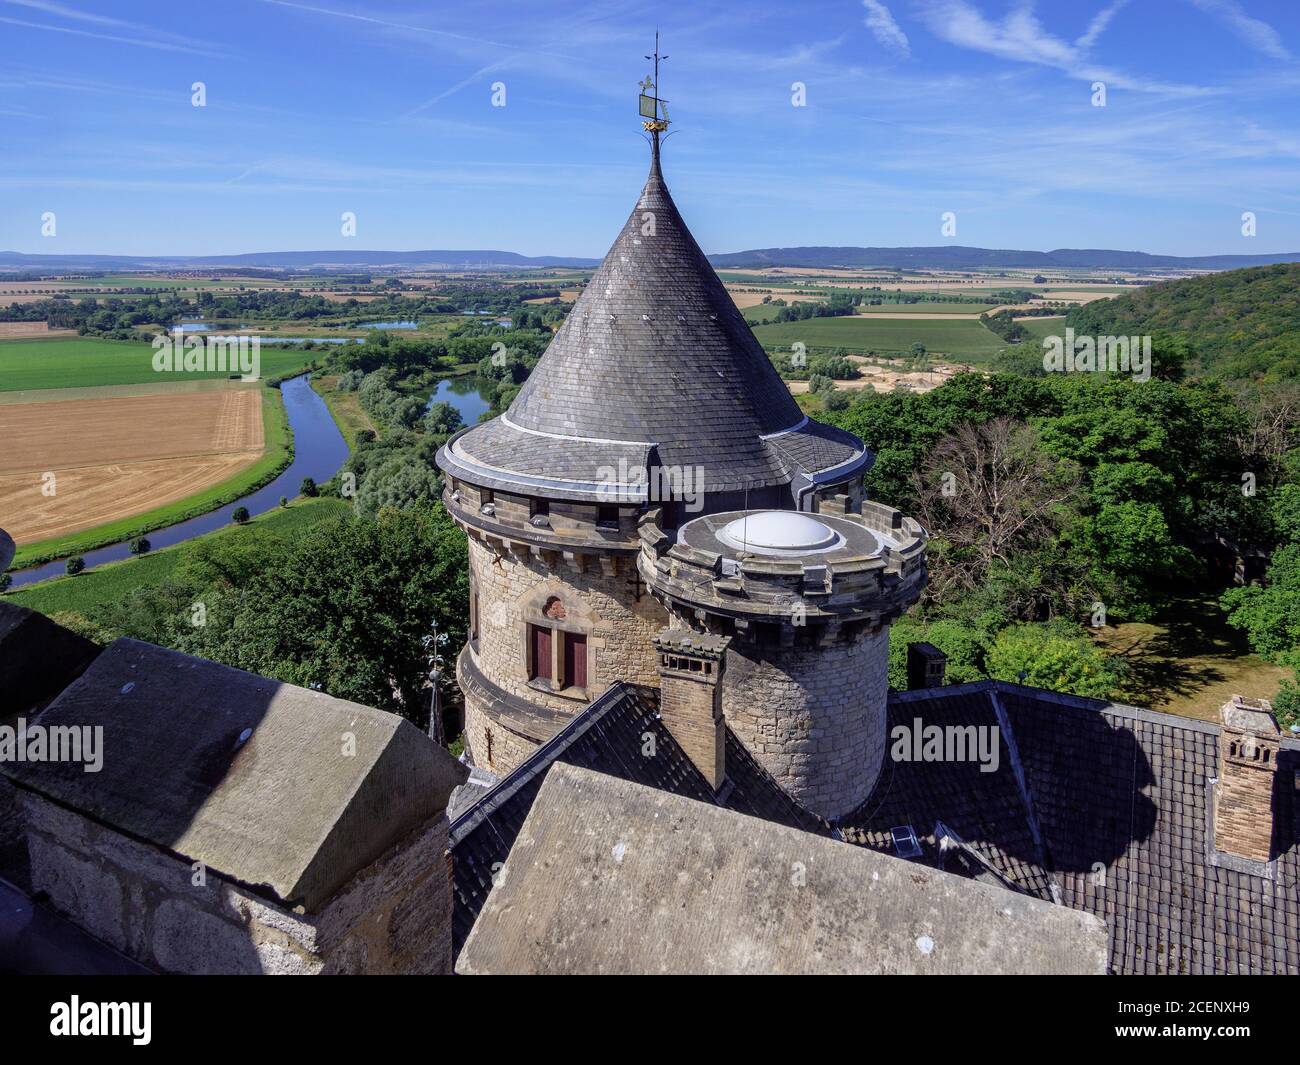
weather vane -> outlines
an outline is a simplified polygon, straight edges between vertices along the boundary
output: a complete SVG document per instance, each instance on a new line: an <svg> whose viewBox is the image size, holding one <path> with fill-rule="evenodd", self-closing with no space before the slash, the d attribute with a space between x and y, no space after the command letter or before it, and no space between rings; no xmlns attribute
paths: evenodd
<svg viewBox="0 0 1300 1065"><path fill-rule="evenodd" d="M670 57L659 53L659 33L656 29L655 52L644 57L654 61L653 81L648 75L639 85L641 92L639 99L640 112L645 130L653 134L657 140L659 134L667 130L669 123L666 101L659 96L659 65L661 60L666 60Z"/></svg>

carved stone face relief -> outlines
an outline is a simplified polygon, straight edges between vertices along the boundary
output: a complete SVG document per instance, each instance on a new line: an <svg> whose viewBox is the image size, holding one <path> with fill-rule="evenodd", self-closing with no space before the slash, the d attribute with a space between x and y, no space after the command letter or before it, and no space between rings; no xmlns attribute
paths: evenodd
<svg viewBox="0 0 1300 1065"><path fill-rule="evenodd" d="M558 597L552 596L545 603L542 611L545 617L557 620L562 620L566 618L566 613L564 605Z"/></svg>

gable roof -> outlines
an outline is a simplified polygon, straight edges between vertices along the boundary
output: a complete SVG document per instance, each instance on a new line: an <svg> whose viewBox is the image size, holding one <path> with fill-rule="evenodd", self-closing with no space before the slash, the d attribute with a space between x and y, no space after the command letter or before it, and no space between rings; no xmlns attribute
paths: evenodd
<svg viewBox="0 0 1300 1065"><path fill-rule="evenodd" d="M1128 706L994 681L890 693L887 726L926 724L994 727L998 730L998 769L984 774L975 762L887 760L873 793L860 808L831 827L796 806L729 732L726 770L736 789L713 797L658 718L654 690L620 687L609 692L497 787L497 805L476 824L474 808L452 826L458 950L492 883L479 870L505 861L547 768L555 761L570 762L686 797L705 801L893 855L891 828L912 825L922 848L915 862L948 870L1034 898L1094 913L1108 925L1110 970L1119 973L1300 973L1300 856L1295 793L1289 783L1300 766L1300 741L1283 739L1278 761L1278 856L1263 877L1214 859L1208 800L1209 780L1218 773L1218 725ZM649 729L667 755L664 761L640 758L639 737Z"/></svg>
<svg viewBox="0 0 1300 1065"><path fill-rule="evenodd" d="M453 940L455 952L463 945L551 767L558 762L577 766L808 831L827 835L829 826L799 807L759 765L729 730L726 737L727 783L717 795L659 718L656 690L621 682L611 687L451 824L450 835L454 887Z"/></svg>
<svg viewBox="0 0 1300 1065"><path fill-rule="evenodd" d="M37 718L37 725L102 728L102 768L90 773L78 761L7 763L0 768L18 785L136 839L162 847L286 904L314 912L355 874L445 809L451 790L468 776L464 767L409 723L394 715L138 641L119 638Z"/></svg>
<svg viewBox="0 0 1300 1065"><path fill-rule="evenodd" d="M691 234L667 189L656 154L634 211L504 416L462 432L439 452L439 465L455 475L500 489L514 479L519 490L540 489L563 498L590 499L611 488L600 470L660 466L703 469L705 492L723 492L789 485L794 478L831 470L844 480L871 462L871 455L852 434L808 421ZM628 484L624 495L636 499L636 486Z"/></svg>
<svg viewBox="0 0 1300 1065"><path fill-rule="evenodd" d="M1103 974L1106 967L1106 929L1096 917L890 857L576 766L557 764L548 772L490 898L459 956L457 972L464 974L792 973L923 974Z"/></svg>

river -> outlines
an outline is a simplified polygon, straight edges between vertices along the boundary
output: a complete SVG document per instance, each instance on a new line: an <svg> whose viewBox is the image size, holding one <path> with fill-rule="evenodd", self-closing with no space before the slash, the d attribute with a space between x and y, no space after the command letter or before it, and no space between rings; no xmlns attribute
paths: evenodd
<svg viewBox="0 0 1300 1065"><path fill-rule="evenodd" d="M267 485L208 513L145 534L152 549L171 546L230 524L232 511L239 506L245 506L252 516L277 507L281 496L296 497L303 478L311 476L318 484L327 481L340 469L348 454L348 448L324 402L310 386L308 377L304 375L283 382L280 389L294 442L294 458L290 465ZM63 559L40 566L11 572L13 588L66 573ZM130 557L127 541L82 553L87 568Z"/></svg>

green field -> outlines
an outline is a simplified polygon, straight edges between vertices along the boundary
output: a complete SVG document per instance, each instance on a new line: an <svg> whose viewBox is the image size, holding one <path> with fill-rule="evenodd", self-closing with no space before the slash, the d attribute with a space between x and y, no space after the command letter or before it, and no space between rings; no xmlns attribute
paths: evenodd
<svg viewBox="0 0 1300 1065"><path fill-rule="evenodd" d="M759 325L753 331L765 348L786 351L797 341L806 344L809 351L824 351L839 348L850 354L873 352L880 354L910 354L913 343L922 343L929 352L974 361L986 359L1007 344L977 320L936 320L876 319L860 317L817 318L796 322Z"/></svg>
<svg viewBox="0 0 1300 1065"><path fill-rule="evenodd" d="M41 282L41 286L68 291L98 289L139 288L177 290L210 290L215 289L285 287L291 284L297 287L306 287L311 283L281 279L249 277L212 279L208 278L185 278L145 275L109 275L89 278L57 278Z"/></svg>
<svg viewBox="0 0 1300 1065"><path fill-rule="evenodd" d="M23 545L18 548L12 566L21 568L76 554L125 540L208 512L233 501L273 480L293 459L293 441L282 397L278 389L263 388L262 415L266 451L259 459L236 475L201 492L158 508L66 536Z"/></svg>
<svg viewBox="0 0 1300 1065"><path fill-rule="evenodd" d="M173 379L177 381L229 377L227 373L189 372L165 374L154 371L152 361L154 352L150 345L126 341L112 341L93 338L59 338L0 341L0 391L34 390L124 384L155 383ZM262 377L282 375L303 366L318 354L263 346L260 353Z"/></svg>
<svg viewBox="0 0 1300 1065"><path fill-rule="evenodd" d="M772 322L783 308L782 306L774 306L770 304L760 304L742 309L742 314L751 325L755 324Z"/></svg>
<svg viewBox="0 0 1300 1065"><path fill-rule="evenodd" d="M1050 318L1028 319L1019 322L1035 340L1040 341L1045 337L1052 335L1064 336L1065 322L1064 317L1048 317Z"/></svg>
<svg viewBox="0 0 1300 1065"><path fill-rule="evenodd" d="M374 430L374 425L360 405L357 392L341 392L336 390L338 375L313 375L310 385L326 404L350 451L354 449L357 431L366 430Z"/></svg>
<svg viewBox="0 0 1300 1065"><path fill-rule="evenodd" d="M197 543L220 537L268 537L290 538L306 526L330 517L351 512L350 504L337 498L296 499L289 507L270 510L244 526L232 526L157 552L96 568L74 577L59 577L8 593L5 599L47 614L70 610L91 617L97 608L122 599L135 589L161 584Z"/></svg>

